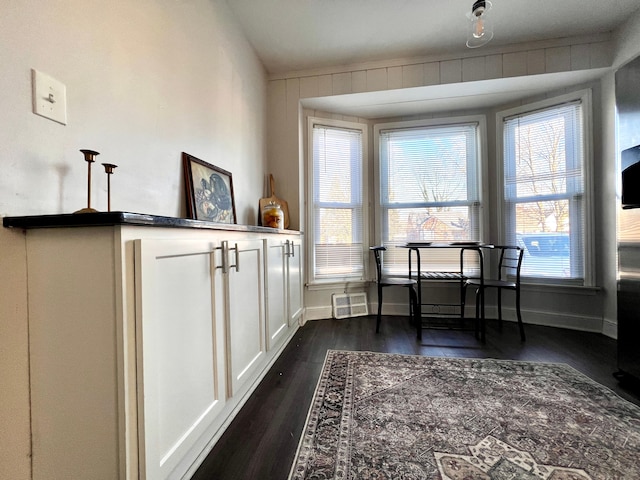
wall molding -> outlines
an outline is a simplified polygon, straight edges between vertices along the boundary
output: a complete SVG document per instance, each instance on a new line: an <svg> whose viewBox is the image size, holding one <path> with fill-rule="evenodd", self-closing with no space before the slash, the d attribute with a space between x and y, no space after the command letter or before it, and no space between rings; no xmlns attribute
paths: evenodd
<svg viewBox="0 0 640 480"><path fill-rule="evenodd" d="M529 324L589 332L600 333L615 338L612 334L617 331L617 326L612 322L596 316L576 315L568 313L528 310L523 309L522 314L525 325ZM332 318L332 308L328 306L306 307L305 320L324 320ZM384 315L391 315L408 316L408 303L384 303L382 313ZM503 321L516 322L516 313L514 308L503 306ZM487 318L498 318L497 306L486 305L486 314ZM374 315L377 310L377 303L370 301L369 306L370 315ZM467 315L472 317L475 306L467 304Z"/></svg>
<svg viewBox="0 0 640 480"><path fill-rule="evenodd" d="M603 322L603 326L602 333L607 336L609 337L617 340L617 332L618 334L617 325L617 321L615 321L608 319L604 319Z"/></svg>

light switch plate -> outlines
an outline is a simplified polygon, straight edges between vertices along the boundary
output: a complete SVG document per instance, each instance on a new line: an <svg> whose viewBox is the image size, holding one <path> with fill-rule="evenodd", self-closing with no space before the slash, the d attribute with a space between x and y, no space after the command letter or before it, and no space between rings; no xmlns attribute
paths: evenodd
<svg viewBox="0 0 640 480"><path fill-rule="evenodd" d="M67 124L66 100L66 89L65 85L53 78L32 68L33 106L33 113L44 117L65 125Z"/></svg>

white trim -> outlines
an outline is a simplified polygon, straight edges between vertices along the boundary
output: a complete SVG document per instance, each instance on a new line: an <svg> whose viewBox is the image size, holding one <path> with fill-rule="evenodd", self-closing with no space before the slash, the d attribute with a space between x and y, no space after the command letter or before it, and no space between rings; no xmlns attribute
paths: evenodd
<svg viewBox="0 0 640 480"><path fill-rule="evenodd" d="M564 313L523 309L522 314L525 326L525 332L528 325L546 326L588 332L611 334L611 322L604 322L600 316L588 316L583 314L575 315ZM330 320L332 316L332 306L317 306L308 310L307 320ZM383 315L398 316L408 316L408 306L406 302L400 303L385 303L383 305ZM508 322L516 322L515 308L503 306L503 321ZM487 305L486 310L486 318L493 319L497 318L497 306ZM375 314L372 312L377 312L377 302L370 302L371 321L373 327ZM467 308L473 311L473 304L467 304Z"/></svg>
<svg viewBox="0 0 640 480"><path fill-rule="evenodd" d="M319 320L332 319L332 309L331 304L327 306L306 307L306 311L305 320L309 321L312 320Z"/></svg>
<svg viewBox="0 0 640 480"><path fill-rule="evenodd" d="M602 334L611 338L616 339L618 338L618 327L617 322L608 319L604 319L603 322Z"/></svg>
<svg viewBox="0 0 640 480"><path fill-rule="evenodd" d="M309 291L336 290L345 291L343 292L354 291L351 289L360 289L360 290L368 288L369 284L376 281L374 280L357 280L351 281L345 280L343 281L338 281L316 282L307 284L306 287Z"/></svg>
<svg viewBox="0 0 640 480"><path fill-rule="evenodd" d="M533 284L533 280L523 278L521 281L521 290L524 292L538 292L554 294L572 295L593 296L598 294L602 289L599 287L593 286L589 286L554 283L547 284L539 282Z"/></svg>
<svg viewBox="0 0 640 480"><path fill-rule="evenodd" d="M597 333L602 333L603 325L603 319L599 316L588 316L584 314L573 315L567 312L559 313L547 311L529 310L522 309L521 312L525 326L525 333L527 324L560 328ZM510 322L516 322L516 315L515 308L511 307L502 306L503 320ZM498 317L497 306L487 306L485 312L486 318L494 319Z"/></svg>

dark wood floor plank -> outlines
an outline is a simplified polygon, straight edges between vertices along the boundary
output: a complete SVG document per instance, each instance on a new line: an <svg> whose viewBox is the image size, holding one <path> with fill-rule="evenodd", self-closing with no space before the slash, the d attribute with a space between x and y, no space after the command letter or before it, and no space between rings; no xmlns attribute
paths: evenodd
<svg viewBox="0 0 640 480"><path fill-rule="evenodd" d="M479 342L471 331L424 330L421 343L416 338L415 329L406 317L383 317L381 334L375 334L375 316L337 320L333 319L309 322L299 330L198 470L191 480L286 480L295 454L310 404L328 349L343 350L357 350L435 356L508 359L567 364L614 391L623 398L640 405L640 392L620 385L612 375L616 370L616 341L599 334L530 325L526 326L527 341L521 343L516 323L505 322L501 329L495 321L488 321L486 343Z"/></svg>

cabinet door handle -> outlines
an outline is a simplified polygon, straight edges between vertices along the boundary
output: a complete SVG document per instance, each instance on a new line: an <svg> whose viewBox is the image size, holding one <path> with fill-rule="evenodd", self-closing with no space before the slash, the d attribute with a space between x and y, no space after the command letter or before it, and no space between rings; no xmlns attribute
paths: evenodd
<svg viewBox="0 0 640 480"><path fill-rule="evenodd" d="M229 267L237 269L236 270L236 272L239 272L239 249L237 243L236 243L234 248L227 249L230 250L235 250L235 264L229 265Z"/></svg>
<svg viewBox="0 0 640 480"><path fill-rule="evenodd" d="M223 241L221 246L219 247L215 247L214 250L221 250L221 261L222 265L219 265L214 268L218 269L222 269L222 273L227 273L228 269L227 260L227 242Z"/></svg>
<svg viewBox="0 0 640 480"><path fill-rule="evenodd" d="M290 241L290 255L291 257L295 257L295 245L293 241Z"/></svg>
<svg viewBox="0 0 640 480"><path fill-rule="evenodd" d="M289 257L290 255L290 247L289 240L286 240L285 243L285 254L284 252L285 257Z"/></svg>

